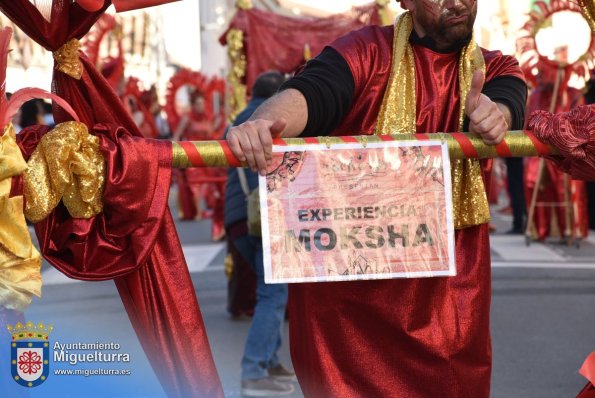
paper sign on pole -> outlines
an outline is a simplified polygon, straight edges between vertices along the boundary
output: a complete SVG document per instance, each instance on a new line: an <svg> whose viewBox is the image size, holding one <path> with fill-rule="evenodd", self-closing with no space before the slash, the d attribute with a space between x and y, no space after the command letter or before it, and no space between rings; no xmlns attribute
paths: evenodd
<svg viewBox="0 0 595 398"><path fill-rule="evenodd" d="M451 276L456 274L454 259L454 235L449 157L446 145L438 141L396 142L368 143L364 148L360 143L332 145L277 146L273 148L273 162L266 177L260 177L260 193L265 276L266 283L287 283Z"/></svg>

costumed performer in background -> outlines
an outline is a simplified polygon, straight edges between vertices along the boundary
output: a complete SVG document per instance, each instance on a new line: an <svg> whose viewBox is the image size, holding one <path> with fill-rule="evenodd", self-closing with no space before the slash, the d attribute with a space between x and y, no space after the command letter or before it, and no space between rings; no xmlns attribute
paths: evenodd
<svg viewBox="0 0 595 398"><path fill-rule="evenodd" d="M177 171L178 193L180 205L181 220L191 220L212 217L212 238L216 241L222 240L225 235L224 222L224 194L225 184L216 182L205 182L205 179L225 178L226 169L209 168L201 169L197 168ZM214 135L219 129L222 122L220 115L207 111L204 95L195 89L190 94L191 109L182 116L175 130L173 137L175 141L185 140L190 141L197 141L217 139L221 138ZM207 212L200 207L203 199L205 207L211 210Z"/></svg>

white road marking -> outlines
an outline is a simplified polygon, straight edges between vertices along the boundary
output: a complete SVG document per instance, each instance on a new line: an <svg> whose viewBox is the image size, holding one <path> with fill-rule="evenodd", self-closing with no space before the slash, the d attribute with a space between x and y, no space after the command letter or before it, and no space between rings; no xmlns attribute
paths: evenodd
<svg viewBox="0 0 595 398"><path fill-rule="evenodd" d="M527 248L524 237L517 235L501 235L490 237L491 249L494 251L507 262L525 262L523 261L537 262L541 261L548 262L563 262L568 261L563 257L545 245L537 242L533 243Z"/></svg>
<svg viewBox="0 0 595 398"><path fill-rule="evenodd" d="M187 245L183 246L183 250L186 262L191 273L204 271L215 257L223 250L225 249L225 243L210 243L212 244L194 245Z"/></svg>
<svg viewBox="0 0 595 398"><path fill-rule="evenodd" d="M529 261L521 262L517 261L513 262L493 261L491 266L494 268L526 268L549 269L566 269L570 270L583 269L591 269L595 270L595 262L557 262L549 261L533 262Z"/></svg>

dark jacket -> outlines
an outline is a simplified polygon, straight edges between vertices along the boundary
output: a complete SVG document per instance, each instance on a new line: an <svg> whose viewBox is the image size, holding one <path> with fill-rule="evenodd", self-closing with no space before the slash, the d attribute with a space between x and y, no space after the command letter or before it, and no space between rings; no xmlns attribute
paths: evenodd
<svg viewBox="0 0 595 398"><path fill-rule="evenodd" d="M247 207L246 196L241 187L237 171L235 168L229 168L225 194L225 202L224 223L226 228L237 222L247 220ZM253 113L266 99L262 97L253 97L247 106L236 118L233 125L236 126L246 121ZM250 190L252 190L258 187L258 174L246 168L245 172Z"/></svg>

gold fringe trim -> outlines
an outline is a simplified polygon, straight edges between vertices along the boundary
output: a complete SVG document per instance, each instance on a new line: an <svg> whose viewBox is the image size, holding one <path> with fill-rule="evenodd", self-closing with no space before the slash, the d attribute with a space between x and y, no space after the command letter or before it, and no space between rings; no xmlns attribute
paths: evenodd
<svg viewBox="0 0 595 398"><path fill-rule="evenodd" d="M230 121L234 120L237 115L247 106L246 98L247 92L246 86L242 83L246 73L246 67L247 63L244 51L244 33L238 29L230 29L226 36L228 51L228 55L231 62L231 67L228 76L228 81L232 89L232 92L229 98L230 116L229 114Z"/></svg>

